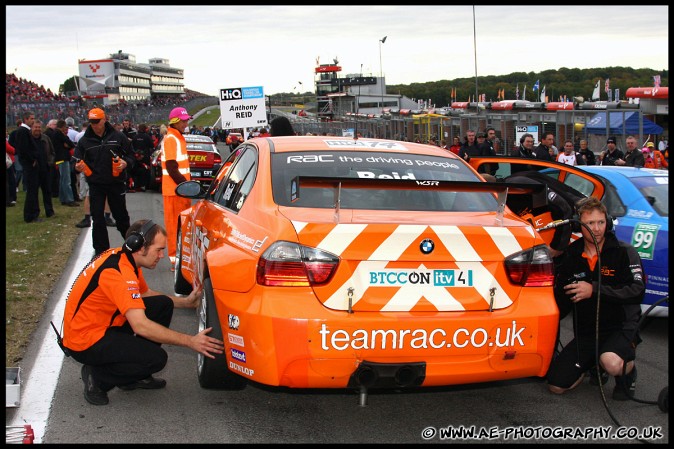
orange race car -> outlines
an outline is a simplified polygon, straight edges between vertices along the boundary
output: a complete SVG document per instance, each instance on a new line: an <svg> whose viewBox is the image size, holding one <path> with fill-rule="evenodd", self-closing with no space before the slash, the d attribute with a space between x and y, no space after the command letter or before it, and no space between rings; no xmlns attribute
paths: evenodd
<svg viewBox="0 0 674 449"><path fill-rule="evenodd" d="M529 184L487 182L462 159L438 147L399 141L318 136L256 138L242 143L221 168L208 190L193 181L180 184L176 194L198 200L179 217L175 280L175 291L187 295L196 285L205 287L198 314L200 330L212 326L212 335L224 339L227 353L214 359L198 356L198 379L203 388L243 389L248 379L266 385L306 388L391 388L463 384L546 375L555 345L558 327L558 312L552 291L553 263L546 243L531 223L514 214L505 204L508 195L527 195L545 202L545 191Z"/></svg>

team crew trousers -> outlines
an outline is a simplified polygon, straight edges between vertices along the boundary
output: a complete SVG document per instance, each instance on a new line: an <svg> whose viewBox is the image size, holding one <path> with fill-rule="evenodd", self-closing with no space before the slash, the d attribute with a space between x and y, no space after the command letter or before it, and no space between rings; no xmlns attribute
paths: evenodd
<svg viewBox="0 0 674 449"><path fill-rule="evenodd" d="M104 215L105 203L106 198L107 198L111 213L116 223L116 227L124 240L127 232L130 226L130 219L126 205L126 186L122 182L111 184L97 184L89 183L89 188L90 210L92 221L92 235L93 245L96 255L110 248L109 237Z"/></svg>
<svg viewBox="0 0 674 449"><path fill-rule="evenodd" d="M129 384L146 378L163 369L167 363L168 355L161 345L134 334L130 325L127 321L123 326L110 327L101 339L89 348L83 351L70 351L71 356L78 362L92 367L93 376L103 391L108 391L116 386ZM166 327L170 327L174 306L173 301L168 296L160 295L143 298L146 308L145 313L149 319Z"/></svg>

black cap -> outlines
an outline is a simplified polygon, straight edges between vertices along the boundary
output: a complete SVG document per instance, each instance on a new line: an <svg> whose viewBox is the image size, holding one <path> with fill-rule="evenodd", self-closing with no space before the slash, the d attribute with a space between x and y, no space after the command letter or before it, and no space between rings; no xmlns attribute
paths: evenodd
<svg viewBox="0 0 674 449"><path fill-rule="evenodd" d="M478 133L477 133L476 137L481 138L486 138L486 134L484 132L480 132Z"/></svg>
<svg viewBox="0 0 674 449"><path fill-rule="evenodd" d="M607 140L607 144L610 143L616 144L616 139L613 137L609 137Z"/></svg>

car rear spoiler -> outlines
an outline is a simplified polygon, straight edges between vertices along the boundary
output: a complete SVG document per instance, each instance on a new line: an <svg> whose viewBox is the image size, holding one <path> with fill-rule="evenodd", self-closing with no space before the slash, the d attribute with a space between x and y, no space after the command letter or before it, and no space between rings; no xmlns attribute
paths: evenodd
<svg viewBox="0 0 674 449"><path fill-rule="evenodd" d="M503 215L508 194L532 194L533 207L542 207L547 205L547 188L544 184L538 183L534 184L506 182L460 181L401 179L379 178L331 177L311 176L296 176L291 181L291 202L297 201L300 197L302 188L310 188L331 187L336 190L335 212L338 219L341 202L341 188L360 189L427 190L462 192L493 192L497 193L498 208L496 222L501 227L503 223Z"/></svg>

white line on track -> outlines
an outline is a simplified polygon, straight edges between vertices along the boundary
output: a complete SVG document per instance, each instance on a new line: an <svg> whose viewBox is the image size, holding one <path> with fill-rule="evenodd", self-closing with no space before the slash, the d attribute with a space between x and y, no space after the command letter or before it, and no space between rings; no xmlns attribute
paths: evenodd
<svg viewBox="0 0 674 449"><path fill-rule="evenodd" d="M44 435L50 410L63 362L65 356L56 341L51 324L43 339L30 373L22 373L20 405L10 426L17 426L30 425L34 433L34 443L41 443ZM83 242L76 250L76 257L65 288L57 302L50 318L59 330L63 315L68 292L82 268L90 261L93 255L92 234L89 228Z"/></svg>

